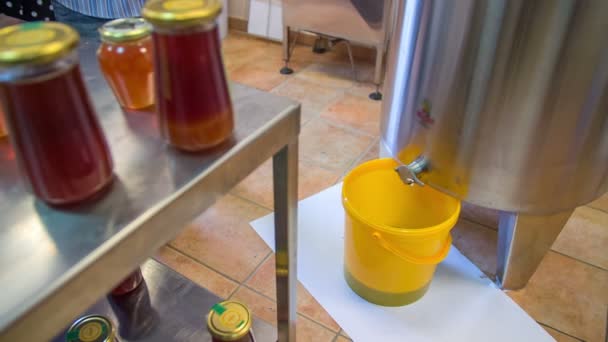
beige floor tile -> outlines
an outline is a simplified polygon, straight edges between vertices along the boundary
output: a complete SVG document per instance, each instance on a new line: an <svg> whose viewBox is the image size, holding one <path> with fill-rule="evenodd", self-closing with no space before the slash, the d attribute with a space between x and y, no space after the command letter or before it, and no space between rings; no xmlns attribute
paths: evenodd
<svg viewBox="0 0 608 342"><path fill-rule="evenodd" d="M462 202L461 212L460 216L469 220L483 225L493 229L498 229L499 214L498 210L480 207L466 202Z"/></svg>
<svg viewBox="0 0 608 342"><path fill-rule="evenodd" d="M347 90L347 93L367 99L373 102L382 103L382 101L377 101L369 99L370 94L376 91L376 85L371 82L355 82L353 86ZM379 90L382 94L382 87L380 87Z"/></svg>
<svg viewBox="0 0 608 342"><path fill-rule="evenodd" d="M272 169L272 159L263 164L234 188L233 193L239 196L250 200L260 204L268 208L274 208L273 192ZM298 190L298 195L299 199L303 199L312 195L334 184L340 176L337 173L323 169L306 160L299 161Z"/></svg>
<svg viewBox="0 0 608 342"><path fill-rule="evenodd" d="M163 247L157 254L155 258L169 267L197 284L222 298L228 298L234 291L237 288L238 284L190 258L168 247Z"/></svg>
<svg viewBox="0 0 608 342"><path fill-rule="evenodd" d="M362 97L349 94L344 94L342 97L328 107L320 116L330 121L349 126L375 136L379 135L380 123L380 115L381 103L377 101L373 101Z"/></svg>
<svg viewBox="0 0 608 342"><path fill-rule="evenodd" d="M298 319L296 331L296 341L327 342L332 342L336 336L336 332L334 332L304 317L300 316L299 315Z"/></svg>
<svg viewBox="0 0 608 342"><path fill-rule="evenodd" d="M262 48L268 46L268 42L238 33L230 32L227 37L222 42L222 48L224 65L230 76L232 71L248 62L261 58L264 52Z"/></svg>
<svg viewBox="0 0 608 342"><path fill-rule="evenodd" d="M452 231L453 243L459 251L469 259L487 275L492 278L494 277L496 272L497 244L497 232L465 219L460 219Z"/></svg>
<svg viewBox="0 0 608 342"><path fill-rule="evenodd" d="M570 336L556 330L550 327L543 325L541 326L558 342L581 342L581 340Z"/></svg>
<svg viewBox="0 0 608 342"><path fill-rule="evenodd" d="M269 91L275 88L285 81L293 77L293 75L282 75L279 71L284 64L280 54L276 55L272 55L272 44L258 48L263 52L257 58L248 61L241 66L232 70L230 73L231 80L240 83L254 87L265 91ZM299 62L293 62L289 65L296 72L305 68L306 64Z"/></svg>
<svg viewBox="0 0 608 342"><path fill-rule="evenodd" d="M245 287L242 287L230 298L242 302L247 305L255 316L267 322L276 326L276 303L273 301ZM296 337L298 341L332 341L336 333L305 317L298 315L297 327L296 332Z"/></svg>
<svg viewBox="0 0 608 342"><path fill-rule="evenodd" d="M608 270L608 213L589 207L579 207L575 211L558 237L551 249L591 264Z"/></svg>
<svg viewBox="0 0 608 342"><path fill-rule="evenodd" d="M325 64L316 63L310 65L296 75L297 78L303 79L319 85L328 86L345 89L353 87L355 81L353 77L352 69L350 65L342 64Z"/></svg>
<svg viewBox="0 0 608 342"><path fill-rule="evenodd" d="M589 342L603 342L605 337L608 301L608 272L553 252L548 252L527 286L521 290L508 292L508 295L536 320L563 332Z"/></svg>
<svg viewBox="0 0 608 342"><path fill-rule="evenodd" d="M598 199L588 205L594 208L599 209L603 211L608 213L608 193L606 193Z"/></svg>
<svg viewBox="0 0 608 342"><path fill-rule="evenodd" d="M230 299L239 301L247 305L253 314L255 316L271 324L276 326L277 322L276 316L277 314L275 302L245 287L240 287L233 295Z"/></svg>
<svg viewBox="0 0 608 342"><path fill-rule="evenodd" d="M321 85L302 79L293 77L283 83L272 91L274 93L279 95L288 97L297 101L301 102L304 107L308 107L313 110L322 110L342 94L342 90L332 87Z"/></svg>
<svg viewBox="0 0 608 342"><path fill-rule="evenodd" d="M230 80L262 90L269 91L276 87L286 80L290 76L282 75L276 70L269 70L263 67L252 65L249 63L245 63L245 64L235 69L229 73Z"/></svg>
<svg viewBox="0 0 608 342"><path fill-rule="evenodd" d="M298 312L318 322L324 326L335 332L339 331L340 327L327 312L305 288L302 284L298 282L297 294L298 298ZM273 255L265 261L251 278L247 281L247 286L269 297L276 298L275 267L275 259Z"/></svg>
<svg viewBox="0 0 608 342"><path fill-rule="evenodd" d="M371 147L370 148L361 158L358 162L358 164L360 164L371 160L380 158L379 145L379 141L378 139L373 142Z"/></svg>
<svg viewBox="0 0 608 342"><path fill-rule="evenodd" d="M249 221L268 214L268 210L232 195L227 195L210 208L187 227L170 245L176 249L221 273L226 275L238 281L244 281L271 251L254 230L250 227Z"/></svg>
<svg viewBox="0 0 608 342"><path fill-rule="evenodd" d="M374 138L345 129L320 118L317 118L308 123L302 130L300 137L300 146L301 158L311 161L320 166L338 172L343 172L360 156L370 147Z"/></svg>

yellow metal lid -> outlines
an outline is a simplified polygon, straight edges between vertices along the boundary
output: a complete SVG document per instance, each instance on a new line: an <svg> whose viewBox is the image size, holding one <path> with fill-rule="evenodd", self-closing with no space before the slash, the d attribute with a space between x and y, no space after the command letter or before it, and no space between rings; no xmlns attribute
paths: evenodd
<svg viewBox="0 0 608 342"><path fill-rule="evenodd" d="M236 301L224 301L213 306L207 318L207 327L212 336L223 341L235 341L241 339L249 333L252 323L251 313L245 305Z"/></svg>
<svg viewBox="0 0 608 342"><path fill-rule="evenodd" d="M142 18L125 18L121 19L117 19L106 23L98 29L102 40L114 42L119 42L130 41L140 39L150 35L152 29L151 25Z"/></svg>
<svg viewBox="0 0 608 342"><path fill-rule="evenodd" d="M0 64L14 64L37 63L43 63L51 61L71 51L76 47L79 41L79 34L74 29L67 25L55 22L29 22L0 29Z"/></svg>
<svg viewBox="0 0 608 342"><path fill-rule="evenodd" d="M155 25L172 26L176 26L189 25L197 23L201 21L207 21L215 19L220 13L222 9L222 4L221 0L149 0L142 9L142 16Z"/></svg>
<svg viewBox="0 0 608 342"><path fill-rule="evenodd" d="M112 323L106 317L98 315L91 315L82 317L73 323L66 335L66 342L113 342L115 333Z"/></svg>

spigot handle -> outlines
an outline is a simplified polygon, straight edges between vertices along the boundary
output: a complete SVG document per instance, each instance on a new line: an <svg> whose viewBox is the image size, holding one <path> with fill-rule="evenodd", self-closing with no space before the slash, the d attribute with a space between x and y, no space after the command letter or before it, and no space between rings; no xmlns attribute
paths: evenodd
<svg viewBox="0 0 608 342"><path fill-rule="evenodd" d="M395 169L404 183L411 186L415 185L424 186L424 183L418 178L418 174L419 174L427 170L428 165L428 161L425 157L421 156L414 161L407 165L400 165Z"/></svg>

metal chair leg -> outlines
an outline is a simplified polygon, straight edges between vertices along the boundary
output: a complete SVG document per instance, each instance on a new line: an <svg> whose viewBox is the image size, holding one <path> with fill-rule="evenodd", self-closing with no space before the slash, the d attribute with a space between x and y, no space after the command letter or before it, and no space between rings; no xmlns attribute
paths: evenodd
<svg viewBox="0 0 608 342"><path fill-rule="evenodd" d="M294 50L297 43L297 40L299 36L300 31L295 31L295 35L293 41L290 46L289 41L289 36L290 30L288 26L284 26L284 31L283 48L284 66L280 69L280 73L284 75L288 75L293 73L293 69L289 68L289 62Z"/></svg>
<svg viewBox="0 0 608 342"><path fill-rule="evenodd" d="M382 47L376 47L376 58L374 74L374 82L376 86L376 91L369 94L369 98L373 100L382 100L382 95L379 90L382 77L382 70L384 54Z"/></svg>
<svg viewBox="0 0 608 342"><path fill-rule="evenodd" d="M349 41L347 40L343 40L346 46L352 70L353 78L356 83L358 81L356 72L356 68L353 55L351 46Z"/></svg>

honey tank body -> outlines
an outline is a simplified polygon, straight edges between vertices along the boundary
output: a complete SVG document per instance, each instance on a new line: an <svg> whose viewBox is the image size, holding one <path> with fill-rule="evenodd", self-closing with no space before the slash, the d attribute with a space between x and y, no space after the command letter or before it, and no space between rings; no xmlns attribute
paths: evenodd
<svg viewBox="0 0 608 342"><path fill-rule="evenodd" d="M608 26L608 1L542 0L535 1L465 0L453 1L410 0L398 2L394 29L391 35L384 92L381 149L405 165L398 170L405 181L424 183L473 204L500 210L497 280L502 287L512 289L524 287L575 208L599 197L608 189Z"/></svg>

